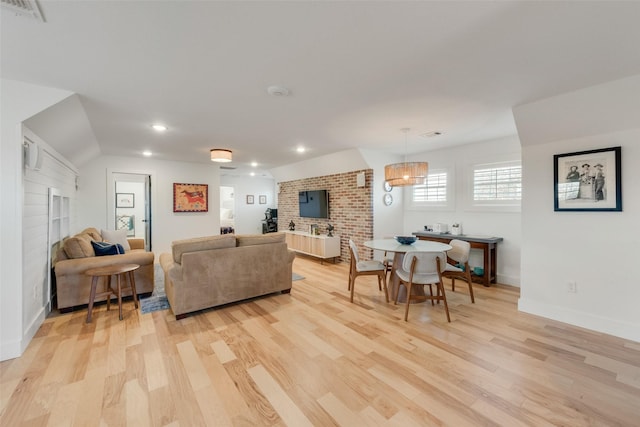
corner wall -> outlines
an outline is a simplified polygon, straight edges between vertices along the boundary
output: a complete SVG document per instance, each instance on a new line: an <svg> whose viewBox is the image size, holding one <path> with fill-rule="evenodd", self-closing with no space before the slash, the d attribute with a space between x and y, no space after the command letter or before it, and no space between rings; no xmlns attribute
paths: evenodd
<svg viewBox="0 0 640 427"><path fill-rule="evenodd" d="M0 361L20 356L32 338L31 330L23 322L23 293L25 289L22 274L23 252L22 241L23 189L22 122L37 113L73 94L67 91L28 84L23 82L0 79L1 88L0 123L1 136L0 141L0 196L2 203L0 210L0 288Z"/></svg>
<svg viewBox="0 0 640 427"><path fill-rule="evenodd" d="M640 162L640 124L637 120L640 115L640 76L635 76L551 98L516 108L514 112L523 147L523 186L522 226L523 231L521 296L519 302L519 310L640 342L640 311L638 307L640 289L634 267L638 262L640 236L637 221L640 216L640 191L636 188L635 169ZM553 206L553 155L609 147L622 146L622 194L623 212L555 212ZM577 293L568 293L568 281L576 281Z"/></svg>

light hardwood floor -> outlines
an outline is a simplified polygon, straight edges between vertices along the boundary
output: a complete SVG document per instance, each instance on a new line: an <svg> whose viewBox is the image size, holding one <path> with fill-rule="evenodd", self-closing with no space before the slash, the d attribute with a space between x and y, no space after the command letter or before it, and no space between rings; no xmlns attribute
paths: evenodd
<svg viewBox="0 0 640 427"><path fill-rule="evenodd" d="M307 278L293 283L292 294L277 295L203 312L177 322L168 310L141 315L130 301L124 304L124 321L118 321L118 310L97 306L92 324L85 324L86 310L48 318L22 357L0 364L0 426L76 425L145 426L285 426L429 426L434 425L469 426L492 425L515 426L640 426L640 344L517 312L518 288L503 286L475 287L476 304L471 304L465 286L457 286L454 294L447 285L452 322L448 324L442 307L428 303L412 305L407 324L402 319L404 306L385 303L374 276L357 278L353 305L347 291L348 264L325 264L299 257L294 261L294 271Z"/></svg>

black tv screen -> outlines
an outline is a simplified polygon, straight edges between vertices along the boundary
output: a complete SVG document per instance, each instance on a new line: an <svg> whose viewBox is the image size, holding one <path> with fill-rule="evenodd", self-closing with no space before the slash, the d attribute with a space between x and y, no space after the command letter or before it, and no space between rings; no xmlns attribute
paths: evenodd
<svg viewBox="0 0 640 427"><path fill-rule="evenodd" d="M315 190L311 191L299 191L299 217L318 218L329 218L329 196L327 190Z"/></svg>

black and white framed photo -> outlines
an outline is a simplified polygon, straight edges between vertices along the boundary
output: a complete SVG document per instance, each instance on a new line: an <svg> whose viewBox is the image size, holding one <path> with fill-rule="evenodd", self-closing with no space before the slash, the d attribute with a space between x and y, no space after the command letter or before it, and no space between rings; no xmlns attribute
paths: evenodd
<svg viewBox="0 0 640 427"><path fill-rule="evenodd" d="M117 193L116 196L116 208L133 208L134 206L134 197L135 197L134 193Z"/></svg>
<svg viewBox="0 0 640 427"><path fill-rule="evenodd" d="M554 211L622 211L621 174L621 146L608 148L554 155Z"/></svg>

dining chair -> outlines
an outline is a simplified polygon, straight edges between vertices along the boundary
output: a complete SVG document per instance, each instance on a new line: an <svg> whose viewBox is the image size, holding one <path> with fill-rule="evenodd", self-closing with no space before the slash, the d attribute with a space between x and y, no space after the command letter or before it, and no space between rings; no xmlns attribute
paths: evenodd
<svg viewBox="0 0 640 427"><path fill-rule="evenodd" d="M350 238L349 242L350 254L350 264L348 290L350 290L350 302L353 303L355 279L359 276L372 275L376 275L378 279L379 290L382 290L382 285L384 288L386 302L389 302L386 275L386 267L382 262L374 260L368 261L360 261L356 244Z"/></svg>
<svg viewBox="0 0 640 427"><path fill-rule="evenodd" d="M448 323L451 321L442 278L442 271L446 268L447 260L447 255L443 252L429 252L413 251L405 254L401 268L396 267L395 273L398 276L399 282L394 299L394 304L397 304L399 291L400 286L405 286L407 293L404 321L408 321L408 312L411 301L420 301L431 300L433 306L433 301L443 301ZM430 295L417 295L412 292L413 288L419 286L423 287L428 284L430 288ZM436 295L433 294L432 285L436 285L437 289Z"/></svg>
<svg viewBox="0 0 640 427"><path fill-rule="evenodd" d="M448 243L453 248L447 252L447 257L458 264L463 266L463 268L458 267L447 261L446 269L442 272L442 276L451 279L452 283L452 291L455 291L455 279L465 280L468 284L471 302L475 304L470 269L468 262L470 253L470 243L468 242L457 239L453 239Z"/></svg>

